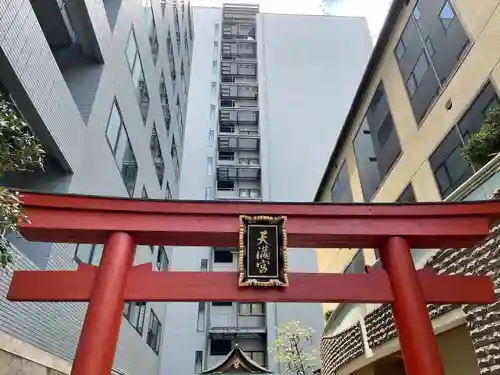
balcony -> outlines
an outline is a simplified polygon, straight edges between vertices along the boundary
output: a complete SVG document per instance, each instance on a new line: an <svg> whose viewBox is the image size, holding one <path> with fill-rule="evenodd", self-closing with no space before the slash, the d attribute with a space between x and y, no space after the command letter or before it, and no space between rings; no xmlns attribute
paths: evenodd
<svg viewBox="0 0 500 375"><path fill-rule="evenodd" d="M257 71L257 64L252 62L243 62L232 60L226 60L227 61L222 61L221 66L221 72L223 76L232 76L237 75L241 76L256 77Z"/></svg>
<svg viewBox="0 0 500 375"><path fill-rule="evenodd" d="M247 109L236 108L228 109L223 109L221 108L219 117L221 123L230 123L235 124L233 123L244 124L242 123L249 124L257 124L258 120L258 112L255 107L255 110Z"/></svg>
<svg viewBox="0 0 500 375"><path fill-rule="evenodd" d="M256 58L256 46L255 41L251 41L245 40L247 41L229 42L225 41L222 45L222 56L236 56L248 58Z"/></svg>
<svg viewBox="0 0 500 375"><path fill-rule="evenodd" d="M227 134L236 135L255 136L259 136L259 130L257 125L245 124L247 125L229 124L219 124L219 134L222 135Z"/></svg>
<svg viewBox="0 0 500 375"><path fill-rule="evenodd" d="M253 189L239 188L241 189L233 188L226 188L218 187L216 192L215 199L218 200L241 200L260 201L262 198L261 194L261 190L257 188Z"/></svg>
<svg viewBox="0 0 500 375"><path fill-rule="evenodd" d="M220 91L221 98L236 99L252 99L256 100L258 95L258 85L236 84L233 85L229 84L222 84L221 87L221 93Z"/></svg>
<svg viewBox="0 0 500 375"><path fill-rule="evenodd" d="M248 23L250 24L243 24L225 25L223 29L223 38L229 38L249 40L255 40L256 35L255 24Z"/></svg>
<svg viewBox="0 0 500 375"><path fill-rule="evenodd" d="M233 108L238 109L248 109L246 108L252 109L256 109L258 105L257 100L247 99L230 100L221 98L220 103L221 110Z"/></svg>
<svg viewBox="0 0 500 375"><path fill-rule="evenodd" d="M260 166L258 165L249 165L237 165L219 166L217 169L217 181L259 181L261 173Z"/></svg>
<svg viewBox="0 0 500 375"><path fill-rule="evenodd" d="M219 136L218 141L218 147L219 151L234 151L238 150L253 151L259 151L260 138L253 138L231 137Z"/></svg>

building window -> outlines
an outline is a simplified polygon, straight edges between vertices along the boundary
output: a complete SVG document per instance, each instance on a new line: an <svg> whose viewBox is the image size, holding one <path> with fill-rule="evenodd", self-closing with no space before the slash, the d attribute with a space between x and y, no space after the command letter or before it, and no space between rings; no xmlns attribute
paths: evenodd
<svg viewBox="0 0 500 375"><path fill-rule="evenodd" d="M427 37L425 40L425 46L430 57L434 56L435 52L435 50L432 41L430 37Z"/></svg>
<svg viewBox="0 0 500 375"><path fill-rule="evenodd" d="M159 354L160 346L161 342L162 326L159 320L153 310L151 309L149 321L149 325L148 329L146 342L153 350L157 354Z"/></svg>
<svg viewBox="0 0 500 375"><path fill-rule="evenodd" d="M349 176L348 170L346 161L344 162L341 167L336 179L333 185L331 192L332 202L336 203L345 202L352 202L353 200L352 193L350 185Z"/></svg>
<svg viewBox="0 0 500 375"><path fill-rule="evenodd" d="M75 251L74 260L78 263L85 263L94 265L99 266L103 251L104 245L100 244L78 244Z"/></svg>
<svg viewBox="0 0 500 375"><path fill-rule="evenodd" d="M413 16L409 18L402 35L396 47L395 52L402 77L406 85L410 101L416 121L420 123L427 112L429 107L440 94L450 76L454 71L464 52L470 43L468 36L455 14L450 0L440 0L431 3L417 1L413 12ZM423 49L427 53L422 53Z"/></svg>
<svg viewBox="0 0 500 375"><path fill-rule="evenodd" d="M212 71L215 75L217 72L217 60L213 60L212 63Z"/></svg>
<svg viewBox="0 0 500 375"><path fill-rule="evenodd" d="M450 27L452 23L455 18L455 14L453 9L449 1L447 0L444 4L439 14L439 17L443 26L446 30Z"/></svg>
<svg viewBox="0 0 500 375"><path fill-rule="evenodd" d="M163 115L168 136L170 133L171 116L170 111L167 90L166 85L164 77L164 74L162 73L160 78L159 91Z"/></svg>
<svg viewBox="0 0 500 375"><path fill-rule="evenodd" d="M210 130L209 128L208 139L209 147L213 147L215 142L215 131L212 127Z"/></svg>
<svg viewBox="0 0 500 375"><path fill-rule="evenodd" d="M211 187L206 187L205 194L205 200L213 200L213 188Z"/></svg>
<svg viewBox="0 0 500 375"><path fill-rule="evenodd" d="M210 355L220 356L224 356L226 355L231 351L232 347L232 342L231 340L223 339L212 339L210 343Z"/></svg>
<svg viewBox="0 0 500 375"><path fill-rule="evenodd" d="M171 79L172 80L172 84L175 85L176 78L175 61L175 57L173 49L172 39L170 30L168 31L167 42L167 50L169 62Z"/></svg>
<svg viewBox="0 0 500 375"><path fill-rule="evenodd" d="M203 332L205 329L205 314L206 306L205 302L199 302L198 305L197 324L197 331L199 332Z"/></svg>
<svg viewBox="0 0 500 375"><path fill-rule="evenodd" d="M406 48L404 44L404 41L401 39L398 43L395 50L395 53L397 57L398 61L402 59L406 51Z"/></svg>
<svg viewBox="0 0 500 375"><path fill-rule="evenodd" d="M167 180L165 195L166 200L172 200L172 195L169 183Z"/></svg>
<svg viewBox="0 0 500 375"><path fill-rule="evenodd" d="M211 121L215 121L216 106L213 104L211 104L210 107L210 119Z"/></svg>
<svg viewBox="0 0 500 375"><path fill-rule="evenodd" d="M216 55L218 55L219 43L218 41L214 41L213 52Z"/></svg>
<svg viewBox="0 0 500 375"><path fill-rule="evenodd" d="M462 140L467 140L469 135L480 129L485 119L485 109L490 109L499 103L499 99L491 83L489 82L477 97L470 107L460 120L456 126L454 126L436 149L429 159L430 164L435 176L438 187L443 199L445 198L455 190L470 177L474 172L460 152L464 144Z"/></svg>
<svg viewBox="0 0 500 375"><path fill-rule="evenodd" d="M214 251L214 263L232 263L233 261L233 254L227 249L220 250L216 249Z"/></svg>
<svg viewBox="0 0 500 375"><path fill-rule="evenodd" d="M207 157L207 174L208 176L212 176L213 174L213 157Z"/></svg>
<svg viewBox="0 0 500 375"><path fill-rule="evenodd" d="M146 122L150 101L145 78L141 59L138 51L136 39L134 30L132 29L129 36L126 50L126 54L129 66L139 105L142 118L144 123Z"/></svg>
<svg viewBox="0 0 500 375"><path fill-rule="evenodd" d="M418 21L420 18L420 9L417 4L417 7L416 5L413 11L413 17Z"/></svg>
<svg viewBox="0 0 500 375"><path fill-rule="evenodd" d="M411 203L416 202L416 199L414 193L413 187L411 181L399 197L396 202L401 203Z"/></svg>
<svg viewBox="0 0 500 375"><path fill-rule="evenodd" d="M153 9L151 5L151 0L145 0L144 6L146 13L146 23L148 31L149 41L151 49L154 64L156 64L158 57L158 51L159 47L157 35Z"/></svg>
<svg viewBox="0 0 500 375"><path fill-rule="evenodd" d="M146 199L150 198L149 197L145 186L144 185L142 190L141 197L141 198Z"/></svg>
<svg viewBox="0 0 500 375"><path fill-rule="evenodd" d="M215 97L216 95L216 82L211 82L211 93L212 97Z"/></svg>
<svg viewBox="0 0 500 375"><path fill-rule="evenodd" d="M169 268L169 260L164 246L158 246L157 261L157 267L158 271L167 271Z"/></svg>
<svg viewBox="0 0 500 375"><path fill-rule="evenodd" d="M181 61L181 81L183 89L183 92L185 100L187 100L188 94L188 85L186 80L186 76L185 72L184 63L185 62Z"/></svg>
<svg viewBox="0 0 500 375"><path fill-rule="evenodd" d="M384 179L401 153L401 147L390 110L386 94L382 83L380 83L367 112L356 135L353 143L356 160L362 188L365 201L370 201Z"/></svg>
<svg viewBox="0 0 500 375"><path fill-rule="evenodd" d="M362 248L361 250L360 248L354 256L350 263L344 270L344 274L358 274L365 273L365 262L363 252Z"/></svg>
<svg viewBox="0 0 500 375"><path fill-rule="evenodd" d="M160 0L160 4L162 12L162 16L166 15L165 14L165 12L167 0Z"/></svg>
<svg viewBox="0 0 500 375"><path fill-rule="evenodd" d="M200 264L200 271L203 272L207 272L208 270L208 259L204 258L205 259L201 259Z"/></svg>
<svg viewBox="0 0 500 375"><path fill-rule="evenodd" d="M156 174L161 187L163 183L164 175L165 165L157 132L155 124L153 122L153 126L152 135L150 141L150 148L151 154L155 168Z"/></svg>
<svg viewBox="0 0 500 375"><path fill-rule="evenodd" d="M198 374L202 372L203 366L203 352L201 351L197 351L196 350L195 355L194 374Z"/></svg>
<svg viewBox="0 0 500 375"><path fill-rule="evenodd" d="M232 302L222 301L217 301L219 302L214 302L213 301L212 306L216 306L225 307L232 306Z"/></svg>
<svg viewBox="0 0 500 375"><path fill-rule="evenodd" d="M217 37L219 37L220 29L220 23L215 23L214 27L214 31L215 37L219 38Z"/></svg>
<svg viewBox="0 0 500 375"><path fill-rule="evenodd" d="M426 53L423 49L416 63L411 72L407 82L407 87L410 97L412 97L425 76L425 74L429 68L429 64Z"/></svg>
<svg viewBox="0 0 500 375"><path fill-rule="evenodd" d="M143 332L145 314L146 306L146 302L128 302L125 303L123 315L129 322L139 334L141 337Z"/></svg>
<svg viewBox="0 0 500 375"><path fill-rule="evenodd" d="M172 141L171 148L171 152L170 152L173 164L174 164L174 167L176 179L177 181L179 180L180 172L180 166L178 157L178 153L177 146L175 140L175 136L173 136Z"/></svg>
<svg viewBox="0 0 500 375"><path fill-rule="evenodd" d="M123 121L119 107L115 99L113 104L106 131L106 137L111 150L121 175L126 188L130 196L133 196L138 172L138 167L134 153L126 130Z"/></svg>
<svg viewBox="0 0 500 375"><path fill-rule="evenodd" d="M239 303L238 308L239 306L239 315L242 316L259 316L264 315L265 311L265 303Z"/></svg>
<svg viewBox="0 0 500 375"><path fill-rule="evenodd" d="M176 112L177 120L179 128L179 132L181 139L182 140L184 136L184 126L182 113L179 96L177 96L176 107Z"/></svg>

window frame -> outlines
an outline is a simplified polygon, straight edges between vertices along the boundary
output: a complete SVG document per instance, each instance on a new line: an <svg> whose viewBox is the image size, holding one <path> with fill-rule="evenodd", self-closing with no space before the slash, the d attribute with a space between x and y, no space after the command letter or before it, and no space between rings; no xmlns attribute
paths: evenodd
<svg viewBox="0 0 500 375"><path fill-rule="evenodd" d="M158 317L155 313L151 307L150 312L146 341L147 344L158 356L161 348L162 334L162 326L161 322ZM153 330L156 326L156 333L153 337Z"/></svg>
<svg viewBox="0 0 500 375"><path fill-rule="evenodd" d="M124 307L123 315L125 318L141 337L142 337L144 329L145 314L146 308L146 302L127 302ZM136 318L136 322L131 321L131 313L135 305L139 310ZM142 315L141 313L142 310Z"/></svg>

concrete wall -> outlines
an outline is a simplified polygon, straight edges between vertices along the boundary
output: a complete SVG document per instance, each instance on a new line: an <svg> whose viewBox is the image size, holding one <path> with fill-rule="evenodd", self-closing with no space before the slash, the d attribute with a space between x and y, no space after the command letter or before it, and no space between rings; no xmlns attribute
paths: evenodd
<svg viewBox="0 0 500 375"><path fill-rule="evenodd" d="M129 196L104 135L114 98L118 102L138 165L138 174L134 196L140 197L144 185L150 198L164 199L166 183L159 185L149 149L149 142L154 122L159 132L162 151L166 166L165 175L176 197L178 191L170 158L170 146L172 134L180 141L179 128L173 115L170 135L166 133L158 90L159 78L162 72L168 77L170 68L165 46L168 27L171 27L173 14L171 7L167 7L164 17L158 0L152 0L160 49L157 64L153 63L146 27L142 1L122 1L113 33L110 28L102 0L82 2L89 13L80 15L89 19L98 47L102 59L94 61L102 70L98 85L90 92L95 95L91 112L85 111L87 119L83 119L68 86L76 84L75 80L66 82L49 47L29 0L0 0L0 28L2 37L0 41L0 79L48 151L56 157L72 180L67 190L71 193L117 196ZM0 271L0 330L70 363L73 359L86 308L86 304L68 303L9 303L5 298L13 270ZM124 318L114 365L130 375L158 374L160 358L145 342L151 307L165 326L165 304L148 303L142 338ZM145 126L142 120L125 55L126 44L132 25L135 31L150 98L149 112ZM74 258L75 246L70 244L55 244L52 248L46 269L76 269ZM18 250L12 269L37 269L36 265ZM135 264L157 259L146 246L137 250ZM181 55L187 62L186 47L183 41L179 52L175 47L177 76L180 76ZM177 84L175 92L167 79L168 93L172 114L177 93L181 93L181 85ZM181 33L184 26L181 20Z"/></svg>
<svg viewBox="0 0 500 375"><path fill-rule="evenodd" d="M216 60L219 67L220 51L214 52L214 40L220 40L220 26L219 34L215 36L215 23L221 23L222 8L203 8L193 7L194 33L196 37L194 42L193 57L191 68L191 83L188 100L189 106L187 117L179 198L191 200L204 200L206 187L213 186L213 176L207 176L207 157L212 156L215 163L216 156L217 128L217 115L212 120L210 116L210 105L215 105L217 114L218 102L219 69L213 72L212 67L212 61ZM195 370L195 351L204 351L203 368L207 369L207 350L206 329L208 325L208 303L205 309L205 322L203 331L197 331L198 311L198 303L170 303L165 320L172 323L167 325L164 333L165 337L162 355L161 373L192 374ZM171 270L200 271L201 259L211 260L211 249L206 247L177 247L173 251ZM210 145L208 136L210 127L214 129L214 141ZM216 82L216 92L211 92L211 82Z"/></svg>
<svg viewBox="0 0 500 375"><path fill-rule="evenodd" d="M263 200L268 201L312 201L332 148L336 140L370 54L372 44L365 18L259 14L257 26L260 127L262 136L261 147ZM268 304L268 328L287 321L296 320L316 330L313 345L317 347L323 326L322 310L320 304ZM318 272L317 257L313 249L289 249L289 268L291 272ZM276 334L271 328L268 332L268 344L273 343ZM284 371L275 365L270 357L270 369Z"/></svg>

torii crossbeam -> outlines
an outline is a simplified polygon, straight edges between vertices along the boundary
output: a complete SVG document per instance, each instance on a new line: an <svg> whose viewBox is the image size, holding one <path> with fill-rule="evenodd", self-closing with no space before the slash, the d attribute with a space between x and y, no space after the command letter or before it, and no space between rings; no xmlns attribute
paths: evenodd
<svg viewBox="0 0 500 375"><path fill-rule="evenodd" d="M27 240L72 243L105 243L100 266L80 265L77 271L15 271L8 296L11 301L90 301L73 365L72 375L106 375L111 372L125 301L224 301L249 302L372 302L391 303L408 375L445 375L427 310L426 303L490 303L496 300L491 281L488 277L437 275L428 270L415 271L409 248L456 248L472 246L486 237L492 224L500 220L500 201L400 205L394 204L272 204L237 202L160 201L44 194L24 192L22 197L24 209L30 220L28 224L20 223L21 232ZM203 246L237 246L240 215L276 215L287 216L288 245L292 247L319 248L380 248L383 269L371 269L364 275L322 274L290 274L288 288L243 288L238 286L236 273L208 272L154 272L151 264L132 267L136 245Z"/></svg>

